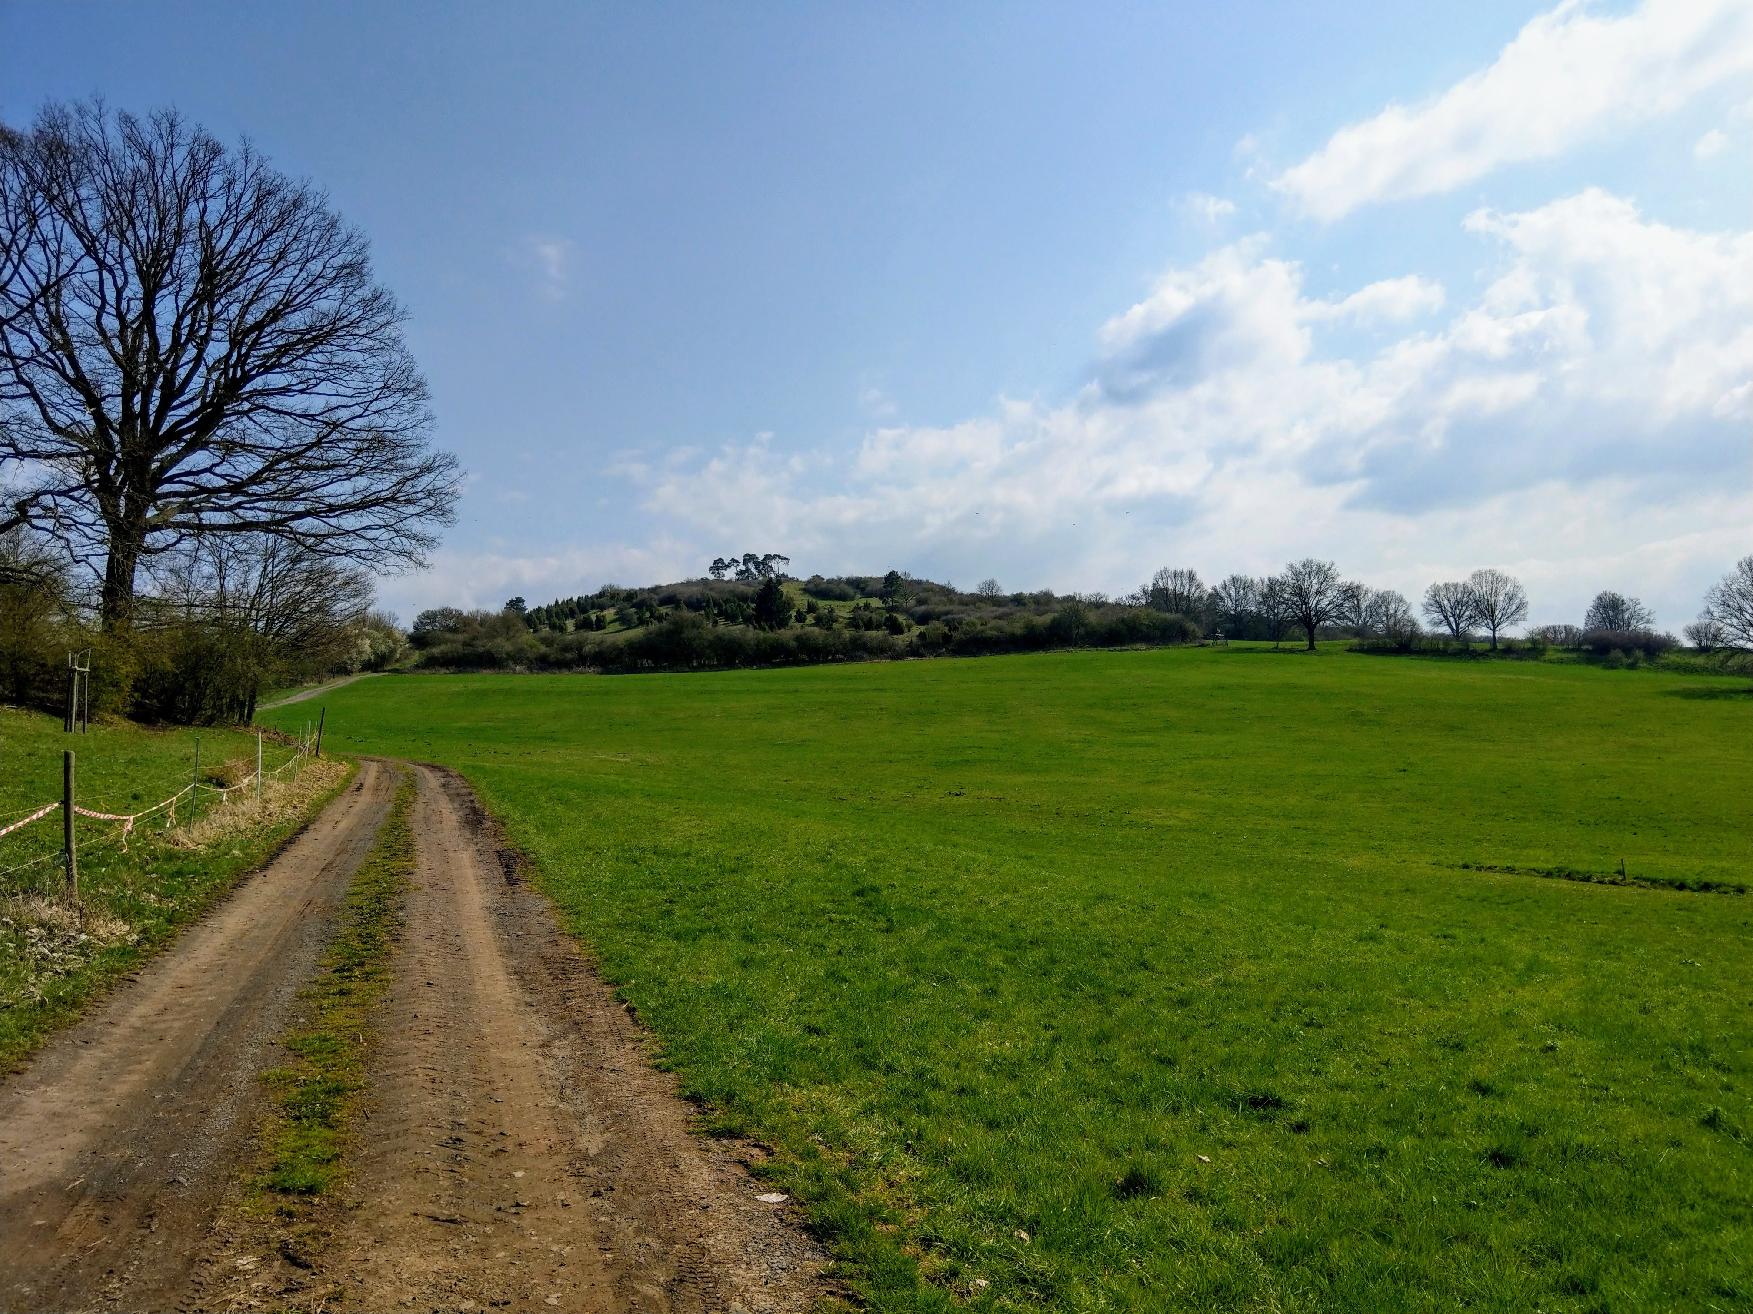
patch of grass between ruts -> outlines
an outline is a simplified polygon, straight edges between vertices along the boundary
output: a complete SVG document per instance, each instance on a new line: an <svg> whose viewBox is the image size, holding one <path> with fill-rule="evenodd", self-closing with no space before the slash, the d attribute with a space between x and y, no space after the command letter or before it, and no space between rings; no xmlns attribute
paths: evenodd
<svg viewBox="0 0 1753 1314"><path fill-rule="evenodd" d="M290 1061L264 1074L272 1094L272 1111L263 1137L264 1159L257 1186L289 1206L292 1198L323 1195L339 1181L349 1115L364 1082L367 1019L390 980L389 951L401 929L403 891L414 864L414 844L409 819L414 792L413 780L404 776L374 848L354 876L341 911L336 932L316 978L302 994L310 1011L301 1025L282 1040Z"/></svg>

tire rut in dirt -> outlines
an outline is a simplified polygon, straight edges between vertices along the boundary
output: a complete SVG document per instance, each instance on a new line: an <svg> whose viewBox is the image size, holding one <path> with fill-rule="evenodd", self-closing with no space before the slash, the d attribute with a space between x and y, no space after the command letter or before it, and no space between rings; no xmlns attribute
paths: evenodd
<svg viewBox="0 0 1753 1314"><path fill-rule="evenodd" d="M260 871L245 878L225 900L74 1026L49 1043L28 1067L0 1087L0 1309L142 1309L175 1307L183 1301L192 1265L215 1219L238 1190L237 1165L261 1112L260 1073L305 981L310 978L352 874L370 848L391 797L389 770L367 762L352 786Z"/></svg>
<svg viewBox="0 0 1753 1314"><path fill-rule="evenodd" d="M413 1308L613 1311L806 1310L820 1297L826 1259L786 1213L755 1199L761 1189L728 1147L691 1134L692 1111L650 1062L644 1036L554 920L546 900L510 876L487 820L462 780L431 767L417 767L417 865L392 985L373 1042L366 1103L346 1201L310 1272L291 1274L277 1298L334 1309Z"/></svg>

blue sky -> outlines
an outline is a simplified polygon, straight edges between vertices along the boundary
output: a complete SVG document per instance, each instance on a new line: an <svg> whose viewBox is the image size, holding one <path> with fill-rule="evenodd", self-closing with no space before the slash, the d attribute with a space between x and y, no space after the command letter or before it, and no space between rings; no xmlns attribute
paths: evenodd
<svg viewBox="0 0 1753 1314"><path fill-rule="evenodd" d="M790 6L0 5L0 118L26 120L43 100L101 93L122 109L173 103L226 139L248 134L285 170L315 179L371 238L380 276L410 307L409 339L433 387L440 439L471 471L460 520L427 574L383 581L383 599L405 615L439 600L487 604L695 574L722 552L783 550L802 573L906 569L959 583L1126 592L1163 564L1259 573L1311 552L1415 598L1427 582L1491 564L1524 576L1539 620L1574 619L1599 587L1640 593L1672 628L1691 618L1704 587L1753 543L1753 8L1738 0L1537 6L1479 1L1450 4Z"/></svg>

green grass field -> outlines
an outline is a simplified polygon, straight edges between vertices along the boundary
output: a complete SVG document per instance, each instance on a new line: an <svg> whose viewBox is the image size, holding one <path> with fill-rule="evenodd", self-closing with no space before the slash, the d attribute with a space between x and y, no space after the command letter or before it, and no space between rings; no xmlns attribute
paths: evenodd
<svg viewBox="0 0 1753 1314"><path fill-rule="evenodd" d="M450 763L466 773L538 865L540 879L720 1128L770 1142L775 1180L802 1199L857 1290L874 1309L1143 1310L1748 1309L1753 1295L1753 895L1590 883L1573 877L1729 885L1753 883L1753 700L1747 681L1570 666L1292 654L1236 646L649 677L392 677L327 695L330 744Z"/></svg>

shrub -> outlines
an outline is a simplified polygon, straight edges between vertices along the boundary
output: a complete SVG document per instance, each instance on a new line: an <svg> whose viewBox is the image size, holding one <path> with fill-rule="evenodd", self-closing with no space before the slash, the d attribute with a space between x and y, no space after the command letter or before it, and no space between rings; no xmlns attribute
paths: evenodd
<svg viewBox="0 0 1753 1314"><path fill-rule="evenodd" d="M1622 665L1633 654L1645 658L1656 657L1678 646L1678 641L1671 635L1647 629L1614 630L1594 629L1582 633L1579 646L1585 651L1598 656L1620 655Z"/></svg>
<svg viewBox="0 0 1753 1314"><path fill-rule="evenodd" d="M801 586L804 593L810 597L825 601L856 601L860 595L859 591L846 581L839 579L824 579L819 576L813 576Z"/></svg>
<svg viewBox="0 0 1753 1314"><path fill-rule="evenodd" d="M1528 633L1528 638L1541 644L1546 647L1566 649L1574 649L1582 646L1584 632L1580 627L1570 624L1548 624L1532 628Z"/></svg>

